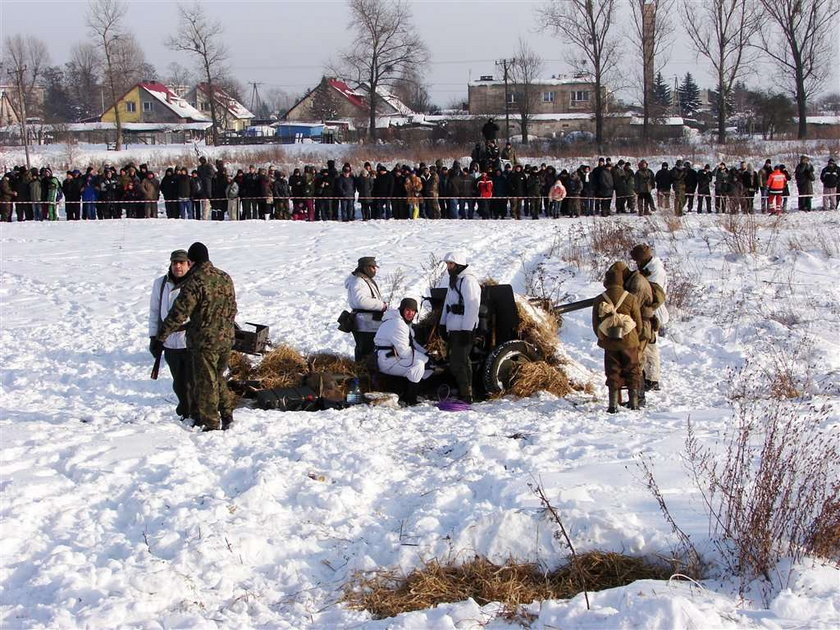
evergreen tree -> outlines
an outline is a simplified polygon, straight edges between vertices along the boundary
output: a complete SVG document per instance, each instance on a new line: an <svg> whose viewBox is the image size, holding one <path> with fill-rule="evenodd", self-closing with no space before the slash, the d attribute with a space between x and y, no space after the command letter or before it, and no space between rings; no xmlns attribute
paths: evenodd
<svg viewBox="0 0 840 630"><path fill-rule="evenodd" d="M700 95L700 90L690 73L686 73L684 78L678 89L678 93L680 110L680 115L684 117L695 117L701 106Z"/></svg>
<svg viewBox="0 0 840 630"><path fill-rule="evenodd" d="M315 88L310 109L312 117L323 122L338 118L339 105L333 89L325 76L322 80L319 86Z"/></svg>
<svg viewBox="0 0 840 630"><path fill-rule="evenodd" d="M51 123L60 123L73 122L79 118L79 106L73 100L66 87L67 78L59 66L45 68L43 72L43 82L45 90L44 98L43 115L44 122Z"/></svg>
<svg viewBox="0 0 840 630"><path fill-rule="evenodd" d="M671 89L662 76L661 72L657 72L652 88L652 104L665 108L669 107L672 102L672 98Z"/></svg>

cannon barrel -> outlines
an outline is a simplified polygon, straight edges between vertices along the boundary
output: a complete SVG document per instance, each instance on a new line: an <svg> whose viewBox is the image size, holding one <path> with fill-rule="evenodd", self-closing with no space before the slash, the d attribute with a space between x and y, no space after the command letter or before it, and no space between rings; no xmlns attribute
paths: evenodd
<svg viewBox="0 0 840 630"><path fill-rule="evenodd" d="M565 304L554 305L553 308L554 312L559 313L566 313L584 309L593 306L597 296L595 297Z"/></svg>

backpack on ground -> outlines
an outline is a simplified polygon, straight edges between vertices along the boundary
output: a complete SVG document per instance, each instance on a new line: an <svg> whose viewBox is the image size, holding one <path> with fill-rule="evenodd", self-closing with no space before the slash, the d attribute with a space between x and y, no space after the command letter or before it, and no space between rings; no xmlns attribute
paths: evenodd
<svg viewBox="0 0 840 630"><path fill-rule="evenodd" d="M625 290L617 303L613 304L606 292L601 295L604 301L599 304L599 317L603 319L598 327L598 331L604 338L612 340L621 340L636 327L635 321L628 315L623 313L619 313L618 310L625 300L629 293Z"/></svg>

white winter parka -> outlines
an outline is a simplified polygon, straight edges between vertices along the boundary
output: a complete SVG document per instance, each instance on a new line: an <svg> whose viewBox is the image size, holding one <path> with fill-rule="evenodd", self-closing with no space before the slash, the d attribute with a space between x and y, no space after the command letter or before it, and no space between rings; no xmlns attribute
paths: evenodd
<svg viewBox="0 0 840 630"><path fill-rule="evenodd" d="M374 338L374 342L377 349L377 362L379 370L386 374L404 377L414 383L418 383L423 378L428 355L426 349L415 341L409 325L397 309L389 309L384 316L381 324Z"/></svg>
<svg viewBox="0 0 840 630"><path fill-rule="evenodd" d="M156 279L153 284L150 301L149 326L149 337L157 336L161 322L165 319L172 305L180 292L180 287L175 285L167 274ZM164 348L175 349L186 349L186 332L182 330L173 333L167 337L164 343Z"/></svg>
<svg viewBox="0 0 840 630"><path fill-rule="evenodd" d="M668 292L667 279L664 264L659 258L654 256L648 262L641 270L649 282L658 284L664 291L667 299ZM669 322L669 314L664 302L654 313L662 326Z"/></svg>
<svg viewBox="0 0 840 630"><path fill-rule="evenodd" d="M344 282L348 293L348 304L354 312L355 330L359 332L376 332L381 324L380 314L386 309L386 304L383 299L376 283L369 277L361 273L351 273Z"/></svg>
<svg viewBox="0 0 840 630"><path fill-rule="evenodd" d="M440 285L448 289L444 304L440 324L446 327L447 331L472 331L478 326L481 289L478 279L467 267L457 275L455 290L449 286L449 273L443 275ZM451 306L463 303L465 312L461 315L451 312Z"/></svg>

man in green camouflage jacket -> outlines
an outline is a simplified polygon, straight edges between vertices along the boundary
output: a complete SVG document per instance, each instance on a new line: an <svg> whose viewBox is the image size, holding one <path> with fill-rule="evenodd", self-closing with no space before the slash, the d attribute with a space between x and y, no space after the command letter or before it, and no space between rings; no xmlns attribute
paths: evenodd
<svg viewBox="0 0 840 630"><path fill-rule="evenodd" d="M161 326L157 337L161 342L186 322L186 342L193 360L194 422L206 431L228 428L232 420L232 399L223 376L234 341L234 321L237 311L234 286L229 274L211 265L207 246L197 241L188 249L188 258L193 264L178 296Z"/></svg>

